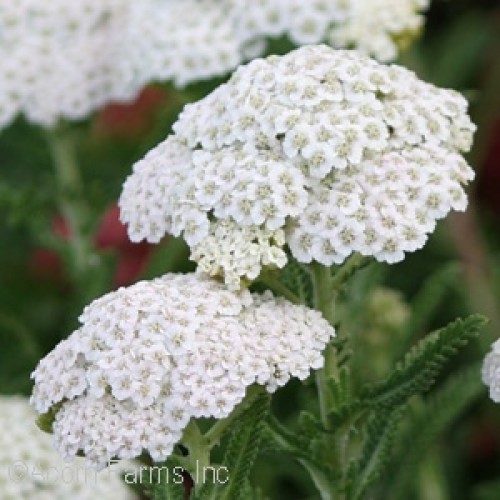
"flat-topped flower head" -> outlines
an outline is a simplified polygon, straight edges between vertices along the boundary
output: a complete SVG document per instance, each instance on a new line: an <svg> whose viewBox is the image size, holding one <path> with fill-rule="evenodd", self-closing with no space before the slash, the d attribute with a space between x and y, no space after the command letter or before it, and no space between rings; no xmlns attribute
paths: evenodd
<svg viewBox="0 0 500 500"><path fill-rule="evenodd" d="M20 112L30 121L45 127L52 127L61 119L81 119L111 101L131 101L147 83L160 80L172 80L178 85L227 73L241 62L240 42L233 34L233 18L226 19L223 6L228 1L200 0L142 0L138 2L134 0L2 0L0 7L0 127L6 126Z"/></svg>
<svg viewBox="0 0 500 500"><path fill-rule="evenodd" d="M397 56L401 45L403 46L418 34L424 22L423 12L428 8L430 0L317 0L313 1L295 0L255 0L250 3L245 0L234 0L239 10L236 19L237 32L241 38L250 48L261 46L267 37L287 36L296 45L328 43L337 48L355 48L383 62L394 60Z"/></svg>
<svg viewBox="0 0 500 500"><path fill-rule="evenodd" d="M296 45L325 42L341 47L356 47L384 60L395 57L397 52L394 39L401 39L407 31L416 29L423 21L418 11L428 0L379 0L373 11L365 5L373 3L357 0L261 0L249 2L244 0L50 0L1 0L0 12L0 128L8 125L17 114L23 113L28 120L45 127L52 127L61 119L81 119L111 101L131 101L146 83L169 80L179 85L227 74L244 61L260 55L265 51L267 39L287 35Z"/></svg>
<svg viewBox="0 0 500 500"><path fill-rule="evenodd" d="M488 386L490 398L496 403L500 403L500 338L492 345L492 349L486 356L483 363L482 372L482 381Z"/></svg>
<svg viewBox="0 0 500 500"><path fill-rule="evenodd" d="M463 188L473 177L473 172L460 154L470 149L474 127L467 114L467 101L456 92L435 87L418 79L414 73L396 65L385 66L355 51L337 51L325 46L306 46L281 57L273 56L240 67L229 81L201 100L186 106L172 129L176 132L134 165L134 173L126 180L119 204L132 241L158 242L165 233L184 236L202 273L223 276L229 285L238 288L238 277L253 280L264 265L281 267L287 262L286 247L300 263L315 261L325 265L340 264L354 251L390 263L404 259L404 254L422 247L437 221L451 210L464 210L468 201Z"/></svg>
<svg viewBox="0 0 500 500"><path fill-rule="evenodd" d="M334 47L353 47L381 61L386 62L396 59L400 49L404 49L420 32L424 23L423 13L428 7L431 0L348 0L345 18L330 31L328 41Z"/></svg>
<svg viewBox="0 0 500 500"><path fill-rule="evenodd" d="M54 449L51 437L36 426L35 421L37 416L27 398L19 396L0 396L0 466L0 490L2 500L66 500L70 499L87 500L101 499L106 500L132 500L138 498L120 478L121 471L135 469L132 463L113 464L109 469L100 473L86 469L83 458L77 458L70 464L64 462Z"/></svg>
<svg viewBox="0 0 500 500"><path fill-rule="evenodd" d="M89 463L98 468L104 467L111 458L129 459L146 451L154 461L163 461L169 456L191 418L204 417L225 418L243 398L247 387L255 383L265 386L270 393L293 377L305 380L310 371L323 365L322 351L335 332L319 312L274 297L269 292L262 295L228 291L223 284L197 275L171 275L110 292L90 304L80 317L81 327L60 344L40 362L32 376L35 382L31 402L39 413L57 411L52 427L57 448L66 460L83 451Z"/></svg>

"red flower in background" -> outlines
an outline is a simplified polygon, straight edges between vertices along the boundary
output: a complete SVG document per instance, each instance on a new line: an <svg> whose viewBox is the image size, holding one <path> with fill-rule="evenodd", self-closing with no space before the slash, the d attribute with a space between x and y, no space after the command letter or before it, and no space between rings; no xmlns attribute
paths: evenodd
<svg viewBox="0 0 500 500"><path fill-rule="evenodd" d="M478 186L478 193L480 201L494 211L495 215L500 216L500 198L499 194L500 178L500 117L492 128L492 133L489 148L480 175Z"/></svg>
<svg viewBox="0 0 500 500"><path fill-rule="evenodd" d="M152 251L152 245L145 242L139 243L133 243L128 239L126 227L119 221L119 207L114 204L105 211L93 240L94 247L98 250L111 251L117 253L117 265L113 277L113 285L117 287L131 284L139 278L145 269ZM31 266L36 275L42 278L60 280L64 278L63 266L60 257L55 251L45 248L37 248L32 255ZM52 230L54 235L62 241L68 241L71 237L70 227L60 215L53 219Z"/></svg>
<svg viewBox="0 0 500 500"><path fill-rule="evenodd" d="M94 240L96 248L103 250L113 250L117 252L118 256L118 261L114 276L114 286L121 286L129 284L135 281L142 273L146 267L153 246L145 242L137 243L133 243L128 239L126 226L120 222L119 217L120 212L118 207L115 203L105 212L95 236Z"/></svg>
<svg viewBox="0 0 500 500"><path fill-rule="evenodd" d="M35 248L31 257L30 267L36 276L43 279L54 279L57 281L63 280L63 268L60 257L55 251L47 248ZM52 221L52 233L58 238L63 241L67 241L70 236L70 228L62 216L55 216Z"/></svg>
<svg viewBox="0 0 500 500"><path fill-rule="evenodd" d="M138 96L134 102L129 104L114 103L105 107L97 116L94 124L96 133L101 136L109 136L119 138L132 139L150 129L154 121L154 115L157 111L159 106L166 102L168 94L165 90L157 87L146 87Z"/></svg>
<svg viewBox="0 0 500 500"><path fill-rule="evenodd" d="M145 88L138 96L134 102L127 104L114 103L107 106L95 117L94 130L98 135L120 139L133 139L150 130L159 107L168 100L168 92L158 87L151 86ZM130 284L140 277L145 268L151 252L151 245L144 243L135 244L130 242L127 236L126 227L119 221L119 209L115 203L105 211L93 240L94 247L98 250L107 250L117 253L118 260L114 275L113 283L116 287ZM31 263L34 272L39 278L60 280L64 280L64 271L60 256L53 250L45 248L36 248L32 256ZM71 237L70 228L62 216L58 216L53 219L52 234L62 241L66 241Z"/></svg>

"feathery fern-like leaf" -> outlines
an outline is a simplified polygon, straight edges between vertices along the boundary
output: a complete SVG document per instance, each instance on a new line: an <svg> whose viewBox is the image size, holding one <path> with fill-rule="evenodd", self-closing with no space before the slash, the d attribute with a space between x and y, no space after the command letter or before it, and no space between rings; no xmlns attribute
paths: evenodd
<svg viewBox="0 0 500 500"><path fill-rule="evenodd" d="M400 406L395 409L383 409L380 411L375 411L367 422L365 442L359 460L352 465L350 472L350 485L347 498L357 500L362 498L371 484L380 477L391 458L391 452L398 427L399 422L404 412L404 407Z"/></svg>
<svg viewBox="0 0 500 500"><path fill-rule="evenodd" d="M145 482L151 500L184 500L185 495L183 486L180 475L174 479L172 472L174 469L174 465L168 462L165 464L158 464L149 468L149 474L141 474L141 481Z"/></svg>
<svg viewBox="0 0 500 500"><path fill-rule="evenodd" d="M403 402L412 395L423 393L431 387L443 366L448 360L453 355L470 340L478 335L482 327L486 324L487 320L482 315L472 315L463 320L459 319L439 330L430 334L418 342L407 354L401 362L397 364L396 368L386 380L372 385L365 389L362 399L376 406L395 406Z"/></svg>
<svg viewBox="0 0 500 500"><path fill-rule="evenodd" d="M434 313L439 306L446 294L456 282L459 272L459 266L455 263L448 263L427 279L411 302L411 315L407 322L403 330L403 336L405 340L402 345L402 349L407 349L414 338L418 333L423 331Z"/></svg>
<svg viewBox="0 0 500 500"><path fill-rule="evenodd" d="M223 484L217 484L216 481L209 483L205 483L196 495L195 499L206 500L248 500L244 496L246 486L253 465L259 451L260 443L266 426L265 421L269 411L270 399L269 394L261 394L241 416L234 427L227 446L223 462L228 471L229 480Z"/></svg>
<svg viewBox="0 0 500 500"><path fill-rule="evenodd" d="M302 300L304 304L312 306L313 296L313 285L309 274L296 260L290 257L287 264L280 274L280 280Z"/></svg>
<svg viewBox="0 0 500 500"><path fill-rule="evenodd" d="M479 397L485 390L480 378L480 364L475 364L456 374L452 374L443 386L428 398L421 410L413 418L410 425L406 427L401 441L404 452L399 454L397 460L398 474L393 477L394 481L386 481L390 486L384 495L384 499L392 499L396 500L408 498L408 487L411 483L414 476L415 469L425 456L430 447L443 432L457 419L459 415Z"/></svg>

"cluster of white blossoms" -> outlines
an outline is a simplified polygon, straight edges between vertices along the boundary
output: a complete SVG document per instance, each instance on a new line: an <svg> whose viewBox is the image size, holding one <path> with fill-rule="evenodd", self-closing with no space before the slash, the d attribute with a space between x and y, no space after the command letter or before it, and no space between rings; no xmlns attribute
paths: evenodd
<svg viewBox="0 0 500 500"><path fill-rule="evenodd" d="M374 1L347 0L318 0L307 2L300 0L150 0L43 0L1 0L0 10L0 128L6 126L18 113L24 113L28 120L46 127L52 126L60 119L81 119L110 101L130 101L148 82L170 80L179 85L228 73L243 61L262 54L268 37L288 35L294 43L301 44L329 41L337 46L353 46L384 59L397 55L394 40L422 24L422 16L418 13L428 0L378 0L375 15L368 6Z"/></svg>
<svg viewBox="0 0 500 500"><path fill-rule="evenodd" d="M500 339L494 343L490 352L486 356L483 363L482 372L482 377L483 381L489 388L490 397L495 403L500 403Z"/></svg>
<svg viewBox="0 0 500 500"><path fill-rule="evenodd" d="M84 459L78 458L71 464L64 463L54 449L51 437L39 430L35 423L36 415L26 398L19 396L0 396L0 465L0 495L3 500L68 500L69 498L77 500L93 500L97 498L105 500L131 500L138 497L121 481L120 472L123 468L123 464L111 466L108 470L99 473L85 468Z"/></svg>
<svg viewBox="0 0 500 500"><path fill-rule="evenodd" d="M353 47L381 61L386 62L396 59L400 48L404 48L421 31L424 21L423 13L428 7L431 0L347 0L347 14L329 33L327 40L333 47Z"/></svg>
<svg viewBox="0 0 500 500"><path fill-rule="evenodd" d="M0 6L0 128L5 126L19 113L24 113L28 120L46 127L52 126L61 118L73 120L83 118L96 109L111 101L131 101L146 83L157 80L172 80L178 84L227 73L241 62L240 50L233 33L231 21L224 18L224 11L218 1L210 0L87 0L45 0L3 0Z"/></svg>
<svg viewBox="0 0 500 500"><path fill-rule="evenodd" d="M130 98L132 89L126 88L128 84L119 81L121 75L116 63L121 41L118 35L122 21L116 14L120 0L80 0L69 2L62 0L53 0L41 2L34 0L7 0L0 3L0 57L2 61L0 68L0 126L6 126L16 114L23 112L30 121L47 126L53 125L60 116L71 119L80 118L112 98Z"/></svg>
<svg viewBox="0 0 500 500"><path fill-rule="evenodd" d="M307 264L313 260L328 266L342 263L353 251L391 263L404 259L404 254L422 247L437 221L452 209L462 211L468 202L463 188L475 175L460 154L470 148L475 127L467 116L467 102L460 94L420 81L413 72L395 65L385 66L357 52L310 45L281 56L255 60L237 70L229 81L200 101L186 106L172 129L176 132L134 165L134 171L125 182L119 204L132 241L158 242L165 233L183 236L192 250L191 258L199 263L198 270L211 275L223 275L227 284L237 289L239 276L254 280L263 265L283 266L286 262L285 243L296 260Z"/></svg>
<svg viewBox="0 0 500 500"><path fill-rule="evenodd" d="M286 35L296 45L314 44L325 42L337 48L355 48L381 61L387 62L397 57L399 47L414 38L422 28L424 21L423 13L428 7L431 0L316 0L307 2L303 0L254 0L250 5L245 0L233 0L239 9L235 18L236 31L240 36L244 44L252 48L265 46L266 38Z"/></svg>
<svg viewBox="0 0 500 500"><path fill-rule="evenodd" d="M82 326L41 360L33 374L35 384L31 400L37 411L42 414L53 408L58 410L52 427L57 448L66 459L83 451L89 464L101 469L112 458L129 459L147 451L154 461L163 461L169 456L191 418L202 417L225 418L243 398L247 387L255 383L265 386L270 393L293 377L305 380L310 371L323 365L322 351L335 332L319 312L274 297L268 292L262 295L229 291L219 282L203 278L196 274L182 275L169 274L149 282L144 281L105 295L87 306L80 318Z"/></svg>

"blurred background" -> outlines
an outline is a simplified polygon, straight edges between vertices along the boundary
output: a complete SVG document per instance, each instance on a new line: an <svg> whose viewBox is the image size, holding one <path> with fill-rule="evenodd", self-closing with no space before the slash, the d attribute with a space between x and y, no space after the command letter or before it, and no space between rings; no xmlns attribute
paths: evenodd
<svg viewBox="0 0 500 500"><path fill-rule="evenodd" d="M223 80L216 80L178 90L168 85L150 85L132 105L110 105L88 120L70 126L69 134L77 148L81 180L72 195L82 204L83 224L89 258L84 271L76 269L69 250L73 237L57 194L61 188L54 174L45 133L20 118L0 135L0 394L30 394L30 374L39 359L77 327L80 310L89 300L115 288L170 271L187 271L193 267L187 260L188 251L181 241L166 238L159 246L128 243L125 228L119 223L116 202L132 164L166 136L183 105L204 95ZM493 0L432 0L423 37L397 61L416 71L422 79L461 91L470 101L473 120L478 126L474 147L468 158L478 175L471 188L468 213L450 216L438 229L424 249L407 257L403 263L392 266L373 265L359 280L358 286L377 290L351 326L353 332L371 336L371 343L353 356L361 361L370 355L372 369L365 377L382 376L404 347L430 330L471 312L483 312L492 321L479 340L462 353L448 371L480 361L493 341L500 336L500 2ZM474 400L424 449L418 474L408 480L407 498L500 500L500 407L486 398L486 392ZM272 499L314 499L312 487L298 464L263 456L254 474ZM299 392L293 383L278 393L274 404L277 417L292 425L298 409L313 404L311 391ZM421 320L410 333L404 324L416 306ZM285 40L271 44L274 52L286 52L290 47ZM391 310L386 318L381 312Z"/></svg>

